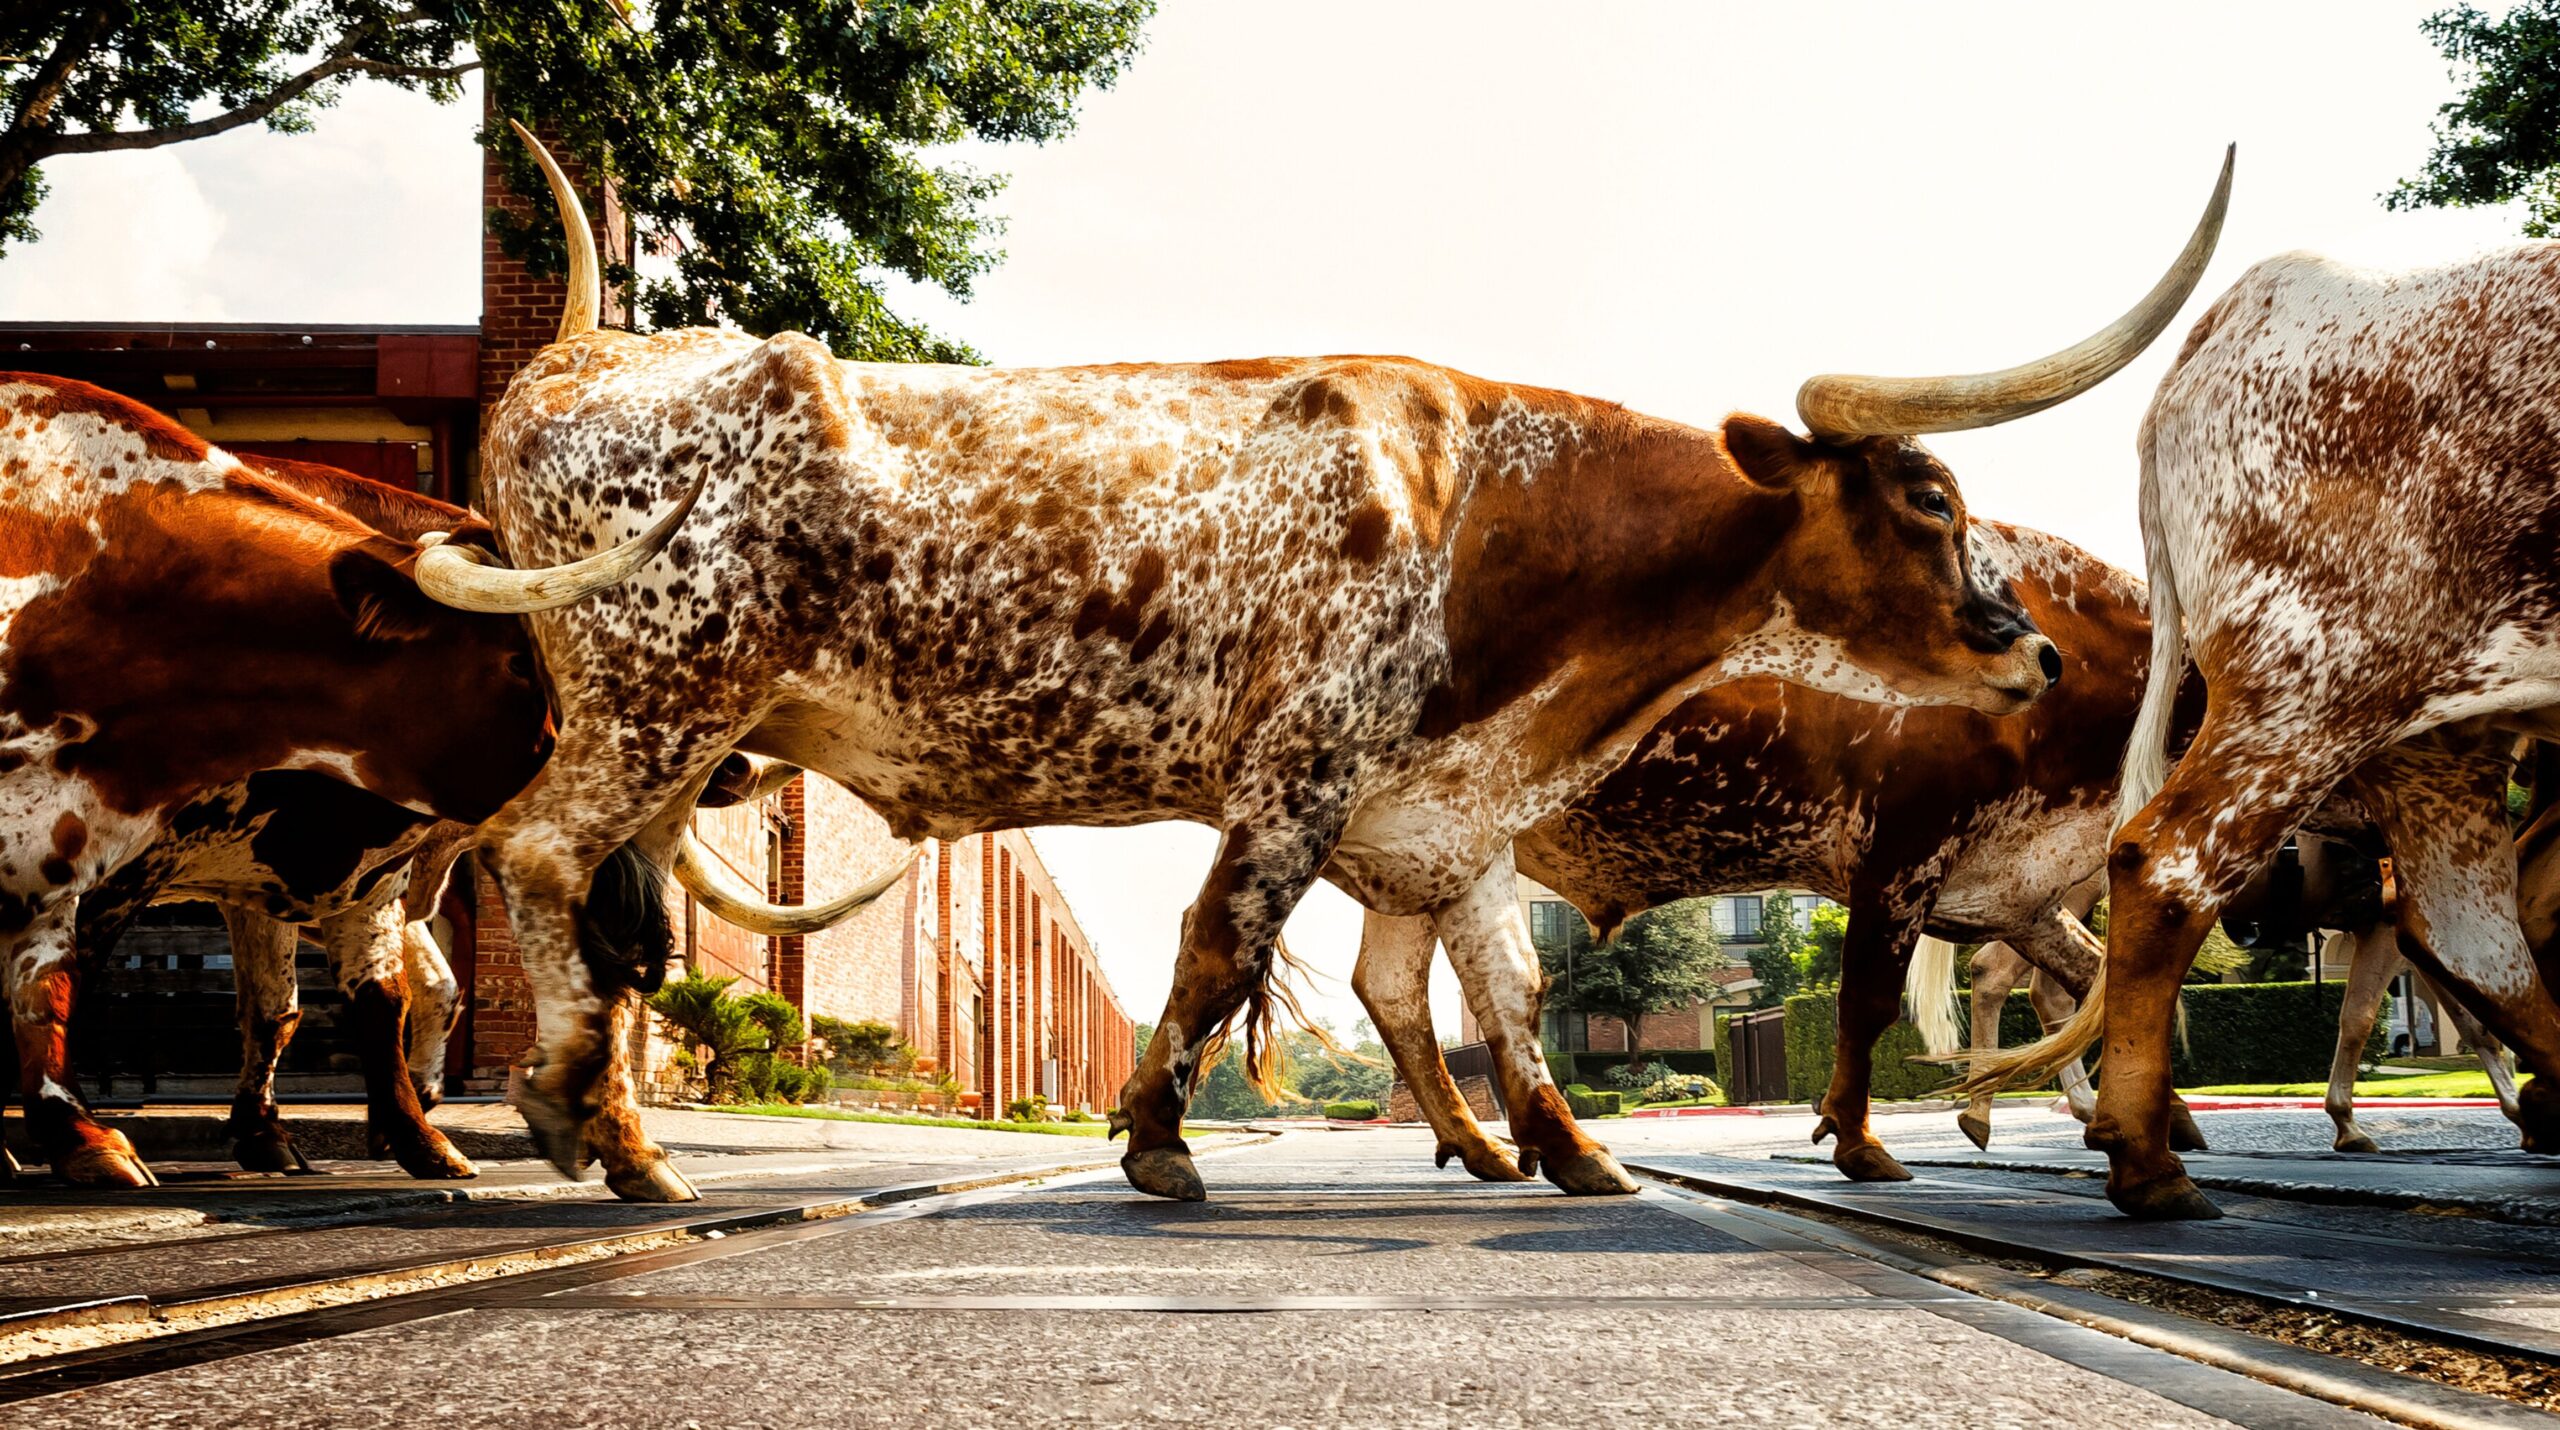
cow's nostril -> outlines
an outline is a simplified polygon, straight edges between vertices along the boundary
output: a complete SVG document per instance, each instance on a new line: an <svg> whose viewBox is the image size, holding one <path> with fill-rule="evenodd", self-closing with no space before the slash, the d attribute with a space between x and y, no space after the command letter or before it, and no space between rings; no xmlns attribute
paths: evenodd
<svg viewBox="0 0 2560 1430"><path fill-rule="evenodd" d="M2043 646L2039 654L2040 667L2050 687L2059 683L2063 675L2064 667L2062 658L2057 647L2048 641Z"/></svg>

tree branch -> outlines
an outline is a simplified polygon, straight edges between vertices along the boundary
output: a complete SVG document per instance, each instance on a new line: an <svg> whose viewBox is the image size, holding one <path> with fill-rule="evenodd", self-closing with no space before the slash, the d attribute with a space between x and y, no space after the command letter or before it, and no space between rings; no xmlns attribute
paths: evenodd
<svg viewBox="0 0 2560 1430"><path fill-rule="evenodd" d="M112 1L94 7L78 21L71 25L29 82L22 102L5 131L0 131L0 195L14 191L40 157L35 148L36 135L52 113L70 74L80 60L112 31L120 6Z"/></svg>
<svg viewBox="0 0 2560 1430"><path fill-rule="evenodd" d="M228 112L198 121L154 129L37 136L27 140L30 162L55 155L131 151L205 138L259 122L321 83L342 74L357 73L386 77L452 80L481 67L478 61L450 67L403 66L359 57L356 52L370 39L426 17L415 7L349 33L323 60L257 99Z"/></svg>

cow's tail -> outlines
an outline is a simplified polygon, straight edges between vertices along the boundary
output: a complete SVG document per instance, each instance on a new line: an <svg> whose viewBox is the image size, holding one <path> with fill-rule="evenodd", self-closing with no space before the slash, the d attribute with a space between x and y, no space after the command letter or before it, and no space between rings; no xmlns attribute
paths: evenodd
<svg viewBox="0 0 2560 1430"><path fill-rule="evenodd" d="M1945 940L1924 936L1918 940L1906 974L1906 999L1912 1020L1932 1057L1953 1053L1960 1045L1962 1034L1955 977L1957 945Z"/></svg>
<svg viewBox="0 0 2560 1430"><path fill-rule="evenodd" d="M675 949L675 934L666 903L667 874L626 842L597 869L577 916L582 957L598 987L611 991L632 989L646 995L662 985Z"/></svg>
<svg viewBox="0 0 2560 1430"><path fill-rule="evenodd" d="M2144 523L2153 643L2144 695L2124 760L2115 826L2119 830L2157 795L2168 778L2171 740L2178 692L2186 666L2182 607L2167 545L2145 502ZM2100 1042L2105 1026L2107 974L2104 958L2073 1015L2046 1037L2013 1050L1988 1053L1969 1060L1967 1074L1950 1093L1964 1095L2045 1081ZM2144 489L2153 488L2150 442L2143 442ZM2184 1038L2183 1000L2178 1006L2180 1037Z"/></svg>
<svg viewBox="0 0 2560 1430"><path fill-rule="evenodd" d="M1239 1015L1209 1041L1196 1065L1205 1072L1215 1067L1230 1038L1240 1026L1244 1040L1243 1074L1249 1086L1267 1101L1280 1104L1295 1097L1287 1085L1290 1065L1284 1035L1291 1030L1307 1032L1328 1055L1364 1062L1372 1061L1343 1048L1318 1022L1307 1015L1291 982L1311 975L1310 969L1289 950L1284 940L1275 943L1272 961L1264 977L1258 980Z"/></svg>

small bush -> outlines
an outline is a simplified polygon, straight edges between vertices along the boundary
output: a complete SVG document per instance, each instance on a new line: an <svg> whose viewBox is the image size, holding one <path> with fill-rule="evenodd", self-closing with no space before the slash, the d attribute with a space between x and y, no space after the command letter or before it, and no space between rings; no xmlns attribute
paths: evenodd
<svg viewBox="0 0 2560 1430"><path fill-rule="evenodd" d="M1711 1079L1695 1075L1674 1073L1651 1082L1634 1094L1634 1099L1639 1105L1721 1099L1721 1091Z"/></svg>
<svg viewBox="0 0 2560 1430"><path fill-rule="evenodd" d="M1577 1119L1589 1119L1601 1116L1600 1105L1600 1095L1580 1084L1573 1084L1563 1089L1570 1114Z"/></svg>
<svg viewBox="0 0 2560 1430"><path fill-rule="evenodd" d="M1095 1120L1091 1114L1080 1108L1073 1108L1060 1114L1059 1120L1068 1123L1088 1123Z"/></svg>
<svg viewBox="0 0 2560 1430"><path fill-rule="evenodd" d="M814 1102L827 1100L833 1091L834 1079L831 1070L823 1065L806 1069L806 1079L802 1100Z"/></svg>
<svg viewBox="0 0 2560 1430"><path fill-rule="evenodd" d="M776 1069L777 1062L769 1052L752 1051L738 1055L736 1062L736 1086L740 1100L759 1104L775 1101Z"/></svg>
<svg viewBox="0 0 2560 1430"><path fill-rule="evenodd" d="M779 1060L772 1060L770 1067L773 1082L774 1100L781 1103L796 1104L807 1100L808 1070L798 1065Z"/></svg>
<svg viewBox="0 0 2560 1430"><path fill-rule="evenodd" d="M1329 1119L1351 1121L1374 1121L1379 1114L1379 1105L1375 1100L1361 1099L1327 1103L1323 1105L1323 1115Z"/></svg>
<svg viewBox="0 0 2560 1430"><path fill-rule="evenodd" d="M1598 1117L1614 1117L1622 1114L1624 1094L1618 1091L1600 1091L1590 1095L1595 1110L1591 1115Z"/></svg>
<svg viewBox="0 0 2560 1430"><path fill-rule="evenodd" d="M1647 1085L1658 1075L1657 1069L1649 1063L1642 1065L1627 1063L1606 1068L1601 1075L1602 1081L1612 1088L1624 1091L1631 1091Z"/></svg>
<svg viewBox="0 0 2560 1430"><path fill-rule="evenodd" d="M1018 1122L1038 1122L1047 1120L1048 1100L1044 1095L1034 1094L1013 1099L1006 1104L1007 1119Z"/></svg>

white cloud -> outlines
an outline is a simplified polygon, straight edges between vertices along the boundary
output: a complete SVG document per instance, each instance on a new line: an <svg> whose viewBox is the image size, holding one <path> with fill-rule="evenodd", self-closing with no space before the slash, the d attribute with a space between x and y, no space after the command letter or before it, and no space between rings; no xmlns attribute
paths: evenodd
<svg viewBox="0 0 2560 1430"><path fill-rule="evenodd" d="M173 150L95 156L76 163L58 161L44 168L50 194L34 216L43 238L33 245L15 245L0 266L0 316L29 321L146 317L156 320L220 320L230 317L210 281L229 221L209 199Z"/></svg>

